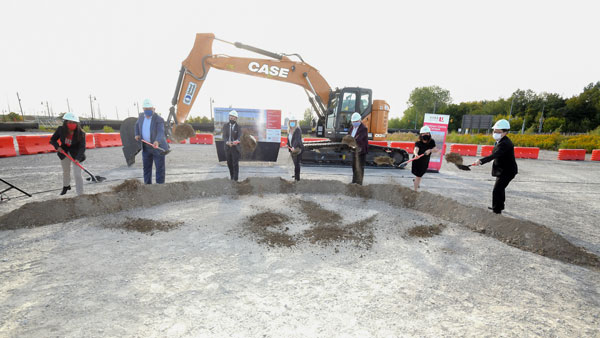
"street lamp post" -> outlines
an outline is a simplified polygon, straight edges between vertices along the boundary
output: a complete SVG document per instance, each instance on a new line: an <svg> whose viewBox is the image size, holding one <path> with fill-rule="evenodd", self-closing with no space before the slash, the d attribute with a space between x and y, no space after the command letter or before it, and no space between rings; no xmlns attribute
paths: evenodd
<svg viewBox="0 0 600 338"><path fill-rule="evenodd" d="M94 119L94 115L92 99L95 101L96 99L96 97L91 95L90 93L89 97L90 103L91 117L92 121Z"/></svg>
<svg viewBox="0 0 600 338"><path fill-rule="evenodd" d="M24 122L24 116L21 104L21 100L19 96L19 93L18 92L16 93L17 95L19 105L23 120Z"/></svg>
<svg viewBox="0 0 600 338"><path fill-rule="evenodd" d="M213 120L213 105L214 101L211 97L210 100L210 113L211 123Z"/></svg>

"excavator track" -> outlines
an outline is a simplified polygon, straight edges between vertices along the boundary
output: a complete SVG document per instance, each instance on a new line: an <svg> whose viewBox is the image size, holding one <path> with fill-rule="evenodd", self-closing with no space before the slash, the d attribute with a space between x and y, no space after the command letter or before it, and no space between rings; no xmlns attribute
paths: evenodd
<svg viewBox="0 0 600 338"><path fill-rule="evenodd" d="M354 150L340 142L326 141L313 141L304 143L304 150L302 154L301 162L303 165L316 166L322 165L341 166L351 166L354 155ZM409 154L403 149L380 146L370 144L368 148L368 153L366 159L366 166L374 168L389 169L393 168L404 169L407 164L401 164L409 160Z"/></svg>

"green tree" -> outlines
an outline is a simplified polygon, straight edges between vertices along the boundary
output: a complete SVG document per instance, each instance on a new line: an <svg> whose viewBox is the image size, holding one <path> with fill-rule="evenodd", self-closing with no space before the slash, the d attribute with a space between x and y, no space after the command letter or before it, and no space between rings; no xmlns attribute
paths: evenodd
<svg viewBox="0 0 600 338"><path fill-rule="evenodd" d="M405 129L418 127L417 128L423 124L424 114L429 113L439 113L445 109L452 101L449 91L438 86L416 87L411 93L407 102L408 107L404 112L400 125Z"/></svg>
<svg viewBox="0 0 600 338"><path fill-rule="evenodd" d="M303 119L298 122L301 127L310 127L313 116L312 117L312 112L311 108L306 108L303 114Z"/></svg>

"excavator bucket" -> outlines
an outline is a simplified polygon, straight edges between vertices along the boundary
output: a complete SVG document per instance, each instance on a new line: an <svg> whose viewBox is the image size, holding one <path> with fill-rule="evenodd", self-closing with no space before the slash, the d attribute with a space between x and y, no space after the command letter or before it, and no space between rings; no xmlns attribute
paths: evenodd
<svg viewBox="0 0 600 338"><path fill-rule="evenodd" d="M134 117L129 117L122 122L120 129L120 134L123 148L122 148L126 161L127 165L130 166L135 163L135 157L137 153L141 150L141 143L135 139L135 125L138 119Z"/></svg>

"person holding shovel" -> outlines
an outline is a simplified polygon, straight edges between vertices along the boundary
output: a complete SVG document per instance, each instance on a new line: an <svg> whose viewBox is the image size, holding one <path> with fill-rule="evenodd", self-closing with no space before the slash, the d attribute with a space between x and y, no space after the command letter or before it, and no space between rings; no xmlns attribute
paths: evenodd
<svg viewBox="0 0 600 338"><path fill-rule="evenodd" d="M505 207L505 189L518 172L518 167L515 159L514 146L512 142L507 135L510 130L510 125L507 120L501 119L494 124L493 129L493 137L496 142L492 154L486 157L480 159L471 164L473 166L480 166L493 160L492 171L492 176L496 177L496 181L492 193L492 207L487 207L497 214L501 214Z"/></svg>
<svg viewBox="0 0 600 338"><path fill-rule="evenodd" d="M156 170L156 184L163 184L165 181L165 153L169 148L165 137L164 126L164 119L155 113L155 109L150 99L143 100L143 114L140 114L139 118L135 126L135 140L142 142L142 152L143 166L144 184L152 184L152 168L154 163Z"/></svg>
<svg viewBox="0 0 600 338"><path fill-rule="evenodd" d="M353 177L352 182L357 184L362 185L363 180L364 176L364 168L366 161L366 157L368 150L368 132L367 127L362 124L361 119L361 115L356 112L351 115L351 121L352 125L347 134L350 135L355 139L356 143L356 149L355 156L358 155L358 159L353 159Z"/></svg>
<svg viewBox="0 0 600 338"><path fill-rule="evenodd" d="M288 137L288 149L291 155L294 165L294 177L295 181L300 181L300 164L301 154L304 148L302 137L302 132L298 125L298 120L294 119L289 120Z"/></svg>
<svg viewBox="0 0 600 338"><path fill-rule="evenodd" d="M241 134L239 125L237 124L238 114L234 109L229 114L229 123L222 126L223 130L222 138L225 143L225 153L231 180L238 181L240 152L240 140Z"/></svg>
<svg viewBox="0 0 600 338"><path fill-rule="evenodd" d="M82 162L85 160L86 140L85 132L80 128L79 119L73 112L67 112L63 117L63 125L58 127L52 136L50 142L54 147L61 162L63 173L63 188L60 195L64 195L71 189L70 182L70 170L72 161L64 154L69 154L76 162ZM76 190L77 195L83 194L83 181L81 168L73 162L73 174L75 178Z"/></svg>
<svg viewBox="0 0 600 338"><path fill-rule="evenodd" d="M431 153L436 153L440 151L436 147L435 139L434 141L431 136L431 131L428 126L424 126L420 129L418 141L415 144L414 150L413 152L416 159L412 161L412 165L411 172L416 176L413 180L415 192L419 189L422 177L425 173L429 165Z"/></svg>

